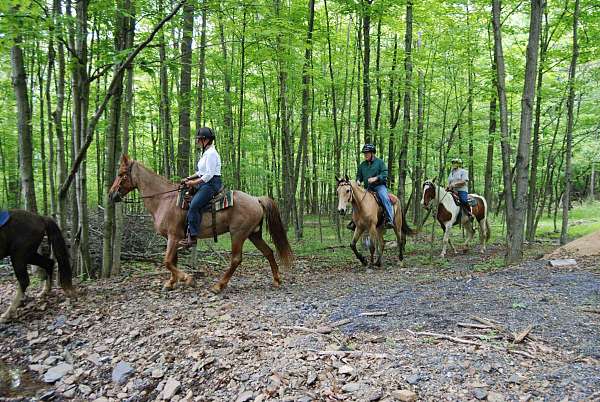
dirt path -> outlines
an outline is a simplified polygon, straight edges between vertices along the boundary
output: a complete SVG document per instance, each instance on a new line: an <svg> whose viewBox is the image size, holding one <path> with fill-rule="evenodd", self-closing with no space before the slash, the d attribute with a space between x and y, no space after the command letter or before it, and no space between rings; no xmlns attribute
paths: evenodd
<svg viewBox="0 0 600 402"><path fill-rule="evenodd" d="M544 262L528 262L520 267L479 274L468 267L449 269L390 266L372 271L361 268L343 256L335 265L318 259L302 259L294 271L285 273L286 284L280 290L270 288L269 268L260 260L247 259L222 296L214 296L206 290L219 273L206 266L196 289L161 290L160 275L93 283L85 288L88 294L70 305L53 297L42 306L30 301L19 321L0 328L0 363L9 368L20 368L40 380L54 367L61 366L66 372L54 384L38 384L37 396L83 399L108 398L114 400L138 401L172 397L176 400L411 400L560 400L567 395L572 400L600 398L600 313L600 269L597 262L567 270L548 268ZM474 317L492 320L492 328L464 328L459 323L478 324ZM14 284L4 281L0 285L3 309ZM532 324L531 336L515 345L511 338ZM464 344L420 334L427 331L468 341ZM477 258L469 256L455 259L457 265ZM4 386L4 394L11 392L10 386Z"/></svg>

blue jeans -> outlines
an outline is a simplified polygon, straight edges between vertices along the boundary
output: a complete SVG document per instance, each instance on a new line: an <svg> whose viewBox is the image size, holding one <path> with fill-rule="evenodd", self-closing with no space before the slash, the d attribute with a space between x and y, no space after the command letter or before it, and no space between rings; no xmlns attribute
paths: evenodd
<svg viewBox="0 0 600 402"><path fill-rule="evenodd" d="M388 196L388 192L386 186L381 184L372 188L378 195L381 201L385 211L386 215L390 222L394 222L394 213L393 208Z"/></svg>
<svg viewBox="0 0 600 402"><path fill-rule="evenodd" d="M187 215L188 231L191 236L198 236L202 218L203 209L207 206L214 195L218 192L222 185L221 176L214 176L209 182L203 183L197 187L197 191L192 200Z"/></svg>
<svg viewBox="0 0 600 402"><path fill-rule="evenodd" d="M468 200L468 192L466 191L457 191L459 198L464 207L469 207Z"/></svg>

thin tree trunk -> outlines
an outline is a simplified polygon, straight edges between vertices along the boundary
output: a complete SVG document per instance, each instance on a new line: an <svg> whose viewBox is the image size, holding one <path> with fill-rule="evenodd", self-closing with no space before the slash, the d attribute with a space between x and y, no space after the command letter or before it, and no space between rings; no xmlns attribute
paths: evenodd
<svg viewBox="0 0 600 402"><path fill-rule="evenodd" d="M52 113L56 134L57 144L56 148L57 160L57 175L59 183L65 183L67 176L65 140L62 121L63 115L65 95L65 61L64 46L63 42L57 41L58 59L58 67L56 77L56 106ZM58 205L58 220L60 227L63 231L67 229L67 201L65 197L58 197L57 201ZM58 32L62 32L61 7L61 0L54 0L53 7L53 13L54 23Z"/></svg>
<svg viewBox="0 0 600 402"><path fill-rule="evenodd" d="M244 7L243 16L242 32L241 41L241 47L240 84L240 86L238 120L238 127L236 151L236 164L235 175L236 188L242 189L241 176L241 140L244 121L244 102L245 80L245 65L246 55L245 38L247 22L247 13Z"/></svg>
<svg viewBox="0 0 600 402"><path fill-rule="evenodd" d="M420 204L422 187L421 189L421 184L423 173L423 149L424 109L424 72L419 68L418 75L418 90L417 113L417 125L416 150L414 172L413 195L414 193L414 211L413 222L417 225L421 226L421 217L422 207ZM422 45L421 38L421 32L418 32L418 36L417 47L420 49Z"/></svg>
<svg viewBox="0 0 600 402"><path fill-rule="evenodd" d="M17 115L19 154L19 170L21 181L21 190L25 204L24 208L35 213L37 209L33 171L33 153L31 119L31 112L29 100L23 52L20 46L22 40L20 34L14 40L14 44L11 49L10 56L12 72L12 81L15 94L17 109Z"/></svg>
<svg viewBox="0 0 600 402"><path fill-rule="evenodd" d="M412 33L413 11L413 0L407 0L406 15L405 50L405 61L404 59L405 73L404 104L403 133L400 152L399 167L399 181L398 194L403 212L405 209L405 185L407 174L407 159L411 119L410 115L411 109L412 73Z"/></svg>
<svg viewBox="0 0 600 402"><path fill-rule="evenodd" d="M171 145L173 141L169 94L169 88L168 67L166 63L166 45L164 32L161 30L159 37L160 81L160 117L163 146L162 152L163 158L163 174L169 178L172 176L170 152ZM158 2L161 14L163 11L162 0Z"/></svg>
<svg viewBox="0 0 600 402"><path fill-rule="evenodd" d="M204 0L202 4L202 23L201 27L200 50L198 65L197 103L196 115L195 120L196 126L196 130L203 126L203 113L204 83L206 79L205 75L206 65L207 28L207 7L206 0ZM198 158L194 158L195 161Z"/></svg>
<svg viewBox="0 0 600 402"><path fill-rule="evenodd" d="M189 2L184 5L182 14L183 22L181 48L181 67L179 91L179 131L177 161L177 175L181 178L187 177L190 161L190 122L191 90L192 50L192 46L194 19L194 6L192 2Z"/></svg>
<svg viewBox="0 0 600 402"><path fill-rule="evenodd" d="M514 264L521 260L523 251L523 240L525 215L527 207L527 193L529 166L532 117L533 105L535 94L535 84L537 68L541 21L544 0L532 0L528 44L526 55L525 80L521 105L521 117L519 139L515 169L516 187L516 193L511 213L512 229L509 234L508 241L507 263Z"/></svg>
<svg viewBox="0 0 600 402"><path fill-rule="evenodd" d="M363 39L363 97L364 119L364 143L372 143L371 122L371 105L370 82L369 69L370 71L370 20L371 8L370 6L373 0L362 0L363 14L363 20L362 18L363 25L362 29Z"/></svg>
<svg viewBox="0 0 600 402"><path fill-rule="evenodd" d="M565 182L565 190L563 198L562 224L560 240L560 244L565 244L568 239L568 229L569 219L568 214L571 197L572 175L572 155L574 116L575 84L577 61L579 53L578 34L578 23L580 8L580 0L575 0L575 8L573 16L573 45L572 56L569 71L569 84L568 82L569 92L567 102L567 116L566 139L566 150L565 173L564 184Z"/></svg>
<svg viewBox="0 0 600 402"><path fill-rule="evenodd" d="M228 161L231 166L235 166L234 132L233 121L233 109L231 95L231 76L229 63L227 53L227 47L224 30L223 21L219 17L219 25L220 41L223 59L223 71L224 93L224 110L223 121L226 134L229 141L228 156Z"/></svg>

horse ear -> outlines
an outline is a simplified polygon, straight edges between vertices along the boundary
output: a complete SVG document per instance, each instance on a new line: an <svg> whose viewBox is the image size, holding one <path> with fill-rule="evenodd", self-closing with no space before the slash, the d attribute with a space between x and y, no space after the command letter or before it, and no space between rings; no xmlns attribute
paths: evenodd
<svg viewBox="0 0 600 402"><path fill-rule="evenodd" d="M128 164L130 159L129 158L127 154L123 154L121 157L121 163L125 165Z"/></svg>
<svg viewBox="0 0 600 402"><path fill-rule="evenodd" d="M436 183L437 177L438 176L434 177L431 181L433 182L431 183Z"/></svg>
<svg viewBox="0 0 600 402"><path fill-rule="evenodd" d="M345 179L346 181L350 181L350 180L347 174L345 174Z"/></svg>

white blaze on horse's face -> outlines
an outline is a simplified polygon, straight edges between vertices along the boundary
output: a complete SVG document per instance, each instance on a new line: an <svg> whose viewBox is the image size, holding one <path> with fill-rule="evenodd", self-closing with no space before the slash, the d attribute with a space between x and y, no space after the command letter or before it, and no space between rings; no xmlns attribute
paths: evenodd
<svg viewBox="0 0 600 402"><path fill-rule="evenodd" d="M421 201L421 205L426 209L430 207L430 203L433 198L435 198L435 186L432 182L428 181L426 181L423 186L423 192Z"/></svg>
<svg viewBox="0 0 600 402"><path fill-rule="evenodd" d="M347 205L351 202L352 192L351 187L349 183L340 182L338 185L337 190L339 202L338 203L338 212L342 215L346 213Z"/></svg>

